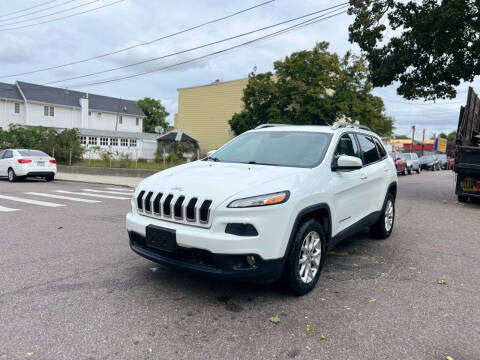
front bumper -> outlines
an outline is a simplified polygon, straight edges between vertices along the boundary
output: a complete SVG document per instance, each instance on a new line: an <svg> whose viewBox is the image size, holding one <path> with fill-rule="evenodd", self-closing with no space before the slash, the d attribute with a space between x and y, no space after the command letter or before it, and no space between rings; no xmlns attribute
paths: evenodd
<svg viewBox="0 0 480 360"><path fill-rule="evenodd" d="M265 260L256 254L215 254L205 250L194 248L179 247L172 253L167 252L148 247L145 243L145 237L137 233L130 231L129 236L131 249L137 254L150 260L161 264L198 272L215 277L234 280L253 281L264 283L270 283L275 281L280 278L284 265L284 258L277 259ZM252 265L247 262L247 256L253 256L256 262Z"/></svg>

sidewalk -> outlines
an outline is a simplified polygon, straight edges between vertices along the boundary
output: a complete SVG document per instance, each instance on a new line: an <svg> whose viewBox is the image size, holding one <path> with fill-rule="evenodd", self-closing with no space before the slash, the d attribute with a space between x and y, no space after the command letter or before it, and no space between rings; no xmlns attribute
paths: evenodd
<svg viewBox="0 0 480 360"><path fill-rule="evenodd" d="M106 184L113 185L133 187L137 185L144 178L136 177L128 177L112 176L94 175L80 174L66 173L58 172L55 178L56 180L71 181Z"/></svg>

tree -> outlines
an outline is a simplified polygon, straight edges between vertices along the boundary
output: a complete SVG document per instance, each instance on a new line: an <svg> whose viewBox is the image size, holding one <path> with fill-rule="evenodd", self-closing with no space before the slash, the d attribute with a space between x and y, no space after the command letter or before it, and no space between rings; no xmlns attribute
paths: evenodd
<svg viewBox="0 0 480 360"><path fill-rule="evenodd" d="M318 44L310 51L302 51L294 53L284 59L274 63L275 74L269 72L261 74L251 73L243 95L244 110L234 115L230 121L231 130L237 135L264 123L328 125L333 123L340 114L361 122L381 134L390 135L393 127L393 120L385 116L383 100L371 94L372 86L368 79L368 68L363 57L354 56L349 52L341 59L337 54L328 52L328 43L323 42Z"/></svg>
<svg viewBox="0 0 480 360"><path fill-rule="evenodd" d="M166 108L162 105L160 100L145 97L144 99L136 101L138 105L147 117L143 121L143 132L154 133L155 131L155 127L160 126L165 130L168 128L168 124L165 119L170 115L166 110Z"/></svg>
<svg viewBox="0 0 480 360"><path fill-rule="evenodd" d="M455 131L450 132L447 136L447 142L450 143L454 143L456 142L457 132Z"/></svg>
<svg viewBox="0 0 480 360"><path fill-rule="evenodd" d="M475 76L480 74L480 0L424 0L420 2L416 0L350 0L349 14L354 15L355 19L349 29L351 42L356 42L365 53L368 61L373 87L387 86L397 81L401 83L396 92L407 99L423 98L427 100L434 100L438 98L453 98L457 95L455 88L462 81L472 82Z"/></svg>
<svg viewBox="0 0 480 360"><path fill-rule="evenodd" d="M446 134L442 132L437 136L440 138L448 139L446 138L448 138L447 134Z"/></svg>

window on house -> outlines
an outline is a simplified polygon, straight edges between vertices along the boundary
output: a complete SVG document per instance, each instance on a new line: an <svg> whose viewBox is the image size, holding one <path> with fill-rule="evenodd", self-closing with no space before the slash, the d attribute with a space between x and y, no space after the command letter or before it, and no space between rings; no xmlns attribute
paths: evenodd
<svg viewBox="0 0 480 360"><path fill-rule="evenodd" d="M97 137L89 137L89 145L97 145Z"/></svg>
<svg viewBox="0 0 480 360"><path fill-rule="evenodd" d="M119 119L119 124L123 124L123 118L120 114Z"/></svg>
<svg viewBox="0 0 480 360"><path fill-rule="evenodd" d="M54 114L54 107L52 106L49 107L49 112L50 116L52 116L53 118Z"/></svg>
<svg viewBox="0 0 480 360"><path fill-rule="evenodd" d="M128 147L128 139L121 139L121 146L124 147Z"/></svg>
<svg viewBox="0 0 480 360"><path fill-rule="evenodd" d="M88 116L91 116L91 111L88 111Z"/></svg>
<svg viewBox="0 0 480 360"><path fill-rule="evenodd" d="M139 119L137 116L136 121L136 126L139 126Z"/></svg>
<svg viewBox="0 0 480 360"><path fill-rule="evenodd" d="M48 106L44 106L44 116L49 116L49 108Z"/></svg>
<svg viewBox="0 0 480 360"><path fill-rule="evenodd" d="M15 103L15 113L18 113L16 114L20 113L20 105L19 103Z"/></svg>
<svg viewBox="0 0 480 360"><path fill-rule="evenodd" d="M103 146L108 146L109 142L109 139L106 137L101 137L100 140L100 145Z"/></svg>
<svg viewBox="0 0 480 360"><path fill-rule="evenodd" d="M102 115L101 111L100 113L99 111L97 114L98 117L101 117Z"/></svg>
<svg viewBox="0 0 480 360"><path fill-rule="evenodd" d="M111 143L110 141L111 146L118 146L118 139L116 138L111 138Z"/></svg>
<svg viewBox="0 0 480 360"><path fill-rule="evenodd" d="M130 147L136 147L137 145L137 140L135 139L130 139Z"/></svg>
<svg viewBox="0 0 480 360"><path fill-rule="evenodd" d="M87 138L86 136L82 136L81 135L80 140L81 145L87 145Z"/></svg>

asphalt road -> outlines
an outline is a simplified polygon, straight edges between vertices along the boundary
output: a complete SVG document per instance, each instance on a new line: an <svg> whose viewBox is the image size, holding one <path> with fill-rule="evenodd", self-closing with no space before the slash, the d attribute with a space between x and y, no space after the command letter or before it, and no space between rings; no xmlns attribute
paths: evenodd
<svg viewBox="0 0 480 360"><path fill-rule="evenodd" d="M294 297L276 287L224 282L164 268L137 256L129 249L123 219L129 207L129 200L60 193L56 191L88 192L82 189L118 192L101 185L66 182L49 183L33 181L12 184L0 179L0 253L0 359L344 359L444 359L449 356L456 360L480 360L480 204L458 204L454 193L454 176L450 171L400 177L395 228L392 237L385 241L371 240L366 231L339 245L333 254L329 254L320 280L314 292L300 298ZM102 201L95 203L84 203L25 194L27 191ZM11 196L52 203L66 206L48 207L6 199L1 196ZM277 325L268 320L277 315L281 321ZM96 192L121 198L129 196ZM17 209L8 213L4 208Z"/></svg>

